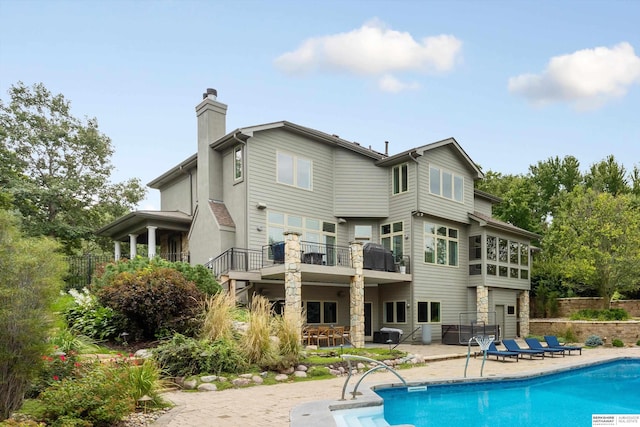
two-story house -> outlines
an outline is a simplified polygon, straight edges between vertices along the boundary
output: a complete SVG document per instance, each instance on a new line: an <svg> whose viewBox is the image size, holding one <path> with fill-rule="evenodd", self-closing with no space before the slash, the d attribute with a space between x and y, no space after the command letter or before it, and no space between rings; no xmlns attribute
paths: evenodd
<svg viewBox="0 0 640 427"><path fill-rule="evenodd" d="M218 101L215 90L207 90L197 108L198 152L147 184L161 193L161 211L136 211L100 229L97 233L114 239L116 259L120 257L121 241L130 243L130 256L135 256L138 244L148 244L148 254L208 265L228 291L249 299L256 293L270 298L276 309L303 314L302 324L351 326L353 344L361 345L383 327L401 330L413 340L465 343L470 334L487 332L482 328L500 326L500 338L528 334L531 240L540 236L492 218L491 206L500 200L473 187L484 175L453 137L392 155L381 153L335 136L285 121L246 127L226 132L226 105Z"/></svg>

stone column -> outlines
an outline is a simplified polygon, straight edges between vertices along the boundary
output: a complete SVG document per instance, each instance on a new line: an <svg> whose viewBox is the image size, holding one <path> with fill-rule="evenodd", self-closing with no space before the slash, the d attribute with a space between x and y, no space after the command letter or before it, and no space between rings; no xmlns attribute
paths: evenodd
<svg viewBox="0 0 640 427"><path fill-rule="evenodd" d="M285 231L284 266L285 284L285 304L284 313L285 319L292 322L297 326L296 330L299 335L299 340L301 340L302 319L301 276L300 265L301 267L301 256L300 239L301 233L289 231Z"/></svg>
<svg viewBox="0 0 640 427"><path fill-rule="evenodd" d="M157 227L153 226L147 226L148 234L148 257L149 259L153 259L156 255L156 231Z"/></svg>
<svg viewBox="0 0 640 427"><path fill-rule="evenodd" d="M530 329L529 317L530 309L530 298L529 291L521 291L518 296L520 324L520 336L525 337L529 335Z"/></svg>
<svg viewBox="0 0 640 427"><path fill-rule="evenodd" d="M480 322L485 322L488 326L489 322L488 314L489 310L489 294L488 287L484 286L477 286L476 290L477 308L477 320Z"/></svg>
<svg viewBox="0 0 640 427"><path fill-rule="evenodd" d="M119 241L115 241L114 244L114 257L115 261L119 261L121 257L121 244Z"/></svg>
<svg viewBox="0 0 640 427"><path fill-rule="evenodd" d="M357 348L364 347L364 301L363 246L362 242L350 242L350 249L351 263L355 271L355 275L351 277L350 284L350 325L352 345Z"/></svg>
<svg viewBox="0 0 640 427"><path fill-rule="evenodd" d="M137 234L129 234L130 240L130 259L134 259L136 257L137 253Z"/></svg>

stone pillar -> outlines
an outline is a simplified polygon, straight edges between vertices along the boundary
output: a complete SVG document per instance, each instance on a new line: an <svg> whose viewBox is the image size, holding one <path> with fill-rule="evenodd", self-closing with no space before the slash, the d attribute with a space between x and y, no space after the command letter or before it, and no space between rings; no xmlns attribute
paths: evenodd
<svg viewBox="0 0 640 427"><path fill-rule="evenodd" d="M119 261L121 257L121 244L119 241L115 241L114 244L114 257L115 261Z"/></svg>
<svg viewBox="0 0 640 427"><path fill-rule="evenodd" d="M352 345L357 348L363 348L365 343L364 338L364 299L363 250L363 246L362 242L350 242L350 249L351 263L355 271L355 275L351 277L350 284L350 325Z"/></svg>
<svg viewBox="0 0 640 427"><path fill-rule="evenodd" d="M284 313L285 319L292 322L297 326L296 330L299 335L301 341L302 319L301 276L300 265L301 267L301 256L300 239L301 233L289 231L285 231L284 265L285 283L285 304Z"/></svg>
<svg viewBox="0 0 640 427"><path fill-rule="evenodd" d="M530 311L530 298L529 291L523 291L519 293L518 298L520 329L520 337L526 337L529 335L530 331L529 315Z"/></svg>
<svg viewBox="0 0 640 427"><path fill-rule="evenodd" d="M147 226L148 234L148 257L149 259L153 259L156 255L156 231L157 227L153 226Z"/></svg>
<svg viewBox="0 0 640 427"><path fill-rule="evenodd" d="M489 294L488 287L484 286L477 286L476 290L477 318L478 322L485 322L485 324L489 324L488 311L489 313Z"/></svg>
<svg viewBox="0 0 640 427"><path fill-rule="evenodd" d="M130 240L130 259L134 259L136 257L137 253L137 234L129 234Z"/></svg>

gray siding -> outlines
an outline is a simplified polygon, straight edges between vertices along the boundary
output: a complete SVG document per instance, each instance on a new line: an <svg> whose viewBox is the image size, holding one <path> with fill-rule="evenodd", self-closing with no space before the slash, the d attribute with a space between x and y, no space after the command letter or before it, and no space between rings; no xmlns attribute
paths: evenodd
<svg viewBox="0 0 640 427"><path fill-rule="evenodd" d="M446 218L463 223L469 223L468 213L473 211L474 205L473 182L473 177L470 172L466 163L461 160L449 146L442 147L425 152L423 156L419 158L420 167L419 172L420 189L419 202L419 210L433 215ZM430 186L429 167L431 164L464 177L464 203L459 202L435 195L431 194L429 190Z"/></svg>
<svg viewBox="0 0 640 427"><path fill-rule="evenodd" d="M224 184L222 193L224 203L232 218L236 226L236 229L231 243L229 247L234 246L236 247L247 248L247 213L248 209L247 205L246 184L246 179L243 174L243 179L236 181L234 178L234 146L224 152L222 156L222 175ZM246 164L246 149L243 153Z"/></svg>
<svg viewBox="0 0 640 427"><path fill-rule="evenodd" d="M159 210L168 211L180 211L191 215L191 212L190 202L193 202L190 198L190 191L195 191L196 185L195 180L190 185L190 178L188 174L186 174L160 189L161 205Z"/></svg>
<svg viewBox="0 0 640 427"><path fill-rule="evenodd" d="M515 313L515 309L517 306L517 291L502 289L495 289L490 291L491 295L492 305L490 308L491 311L495 310L495 306L500 305L504 306L504 312L505 320L502 338L514 338L517 334L517 318ZM508 306L514 306L514 314L508 314Z"/></svg>
<svg viewBox="0 0 640 427"><path fill-rule="evenodd" d="M247 142L248 152L246 163L246 178L248 182L248 243L250 248L259 248L268 243L266 224L267 214L270 210L333 222L337 222L334 212L333 199L334 178L333 167L333 150L330 146L313 141L280 129L276 129L257 133ZM283 184L277 183L276 158L278 150L312 160L312 190L307 190ZM255 207L258 202L265 203L268 209L258 211ZM258 227L262 227L263 231L257 231Z"/></svg>
<svg viewBox="0 0 640 427"><path fill-rule="evenodd" d="M389 199L387 191L390 187L387 170L374 166L374 160L343 149L334 149L334 164L332 168L334 172L334 185L335 217L385 217L389 215Z"/></svg>
<svg viewBox="0 0 640 427"><path fill-rule="evenodd" d="M221 253L224 242L221 234L217 227L214 216L210 209L208 204L201 204L195 214L189 234L189 247L191 255L191 264L203 264Z"/></svg>
<svg viewBox="0 0 640 427"><path fill-rule="evenodd" d="M489 201L483 198L474 198L474 206L473 211L489 216L492 216L492 203Z"/></svg>

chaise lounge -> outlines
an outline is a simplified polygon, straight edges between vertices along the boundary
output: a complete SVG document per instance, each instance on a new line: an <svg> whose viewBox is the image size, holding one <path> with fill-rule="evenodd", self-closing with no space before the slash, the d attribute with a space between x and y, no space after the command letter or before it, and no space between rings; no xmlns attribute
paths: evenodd
<svg viewBox="0 0 640 427"><path fill-rule="evenodd" d="M519 346L515 340L511 339L504 339L502 342L505 347L506 347L508 351L515 352L519 353L521 356L528 355L532 360L534 356L539 356L544 358L545 354L545 350L540 350L524 349Z"/></svg>
<svg viewBox="0 0 640 427"><path fill-rule="evenodd" d="M534 338L525 338L525 341L530 349L535 350L542 350L546 353L550 354L552 358L557 353L561 353L564 358L566 350L559 348L544 347L538 339Z"/></svg>
<svg viewBox="0 0 640 427"><path fill-rule="evenodd" d="M561 345L556 336L544 336L545 341L547 344L549 348L551 348L562 349L566 351L571 355L571 351L579 351L580 356L581 355L582 347L578 346L573 346Z"/></svg>
<svg viewBox="0 0 640 427"><path fill-rule="evenodd" d="M498 361L501 356L505 362L507 357L515 357L516 361L518 361L519 357L519 353L510 351L506 351L498 350L494 342L491 342L486 352L487 356L496 356L496 357Z"/></svg>

